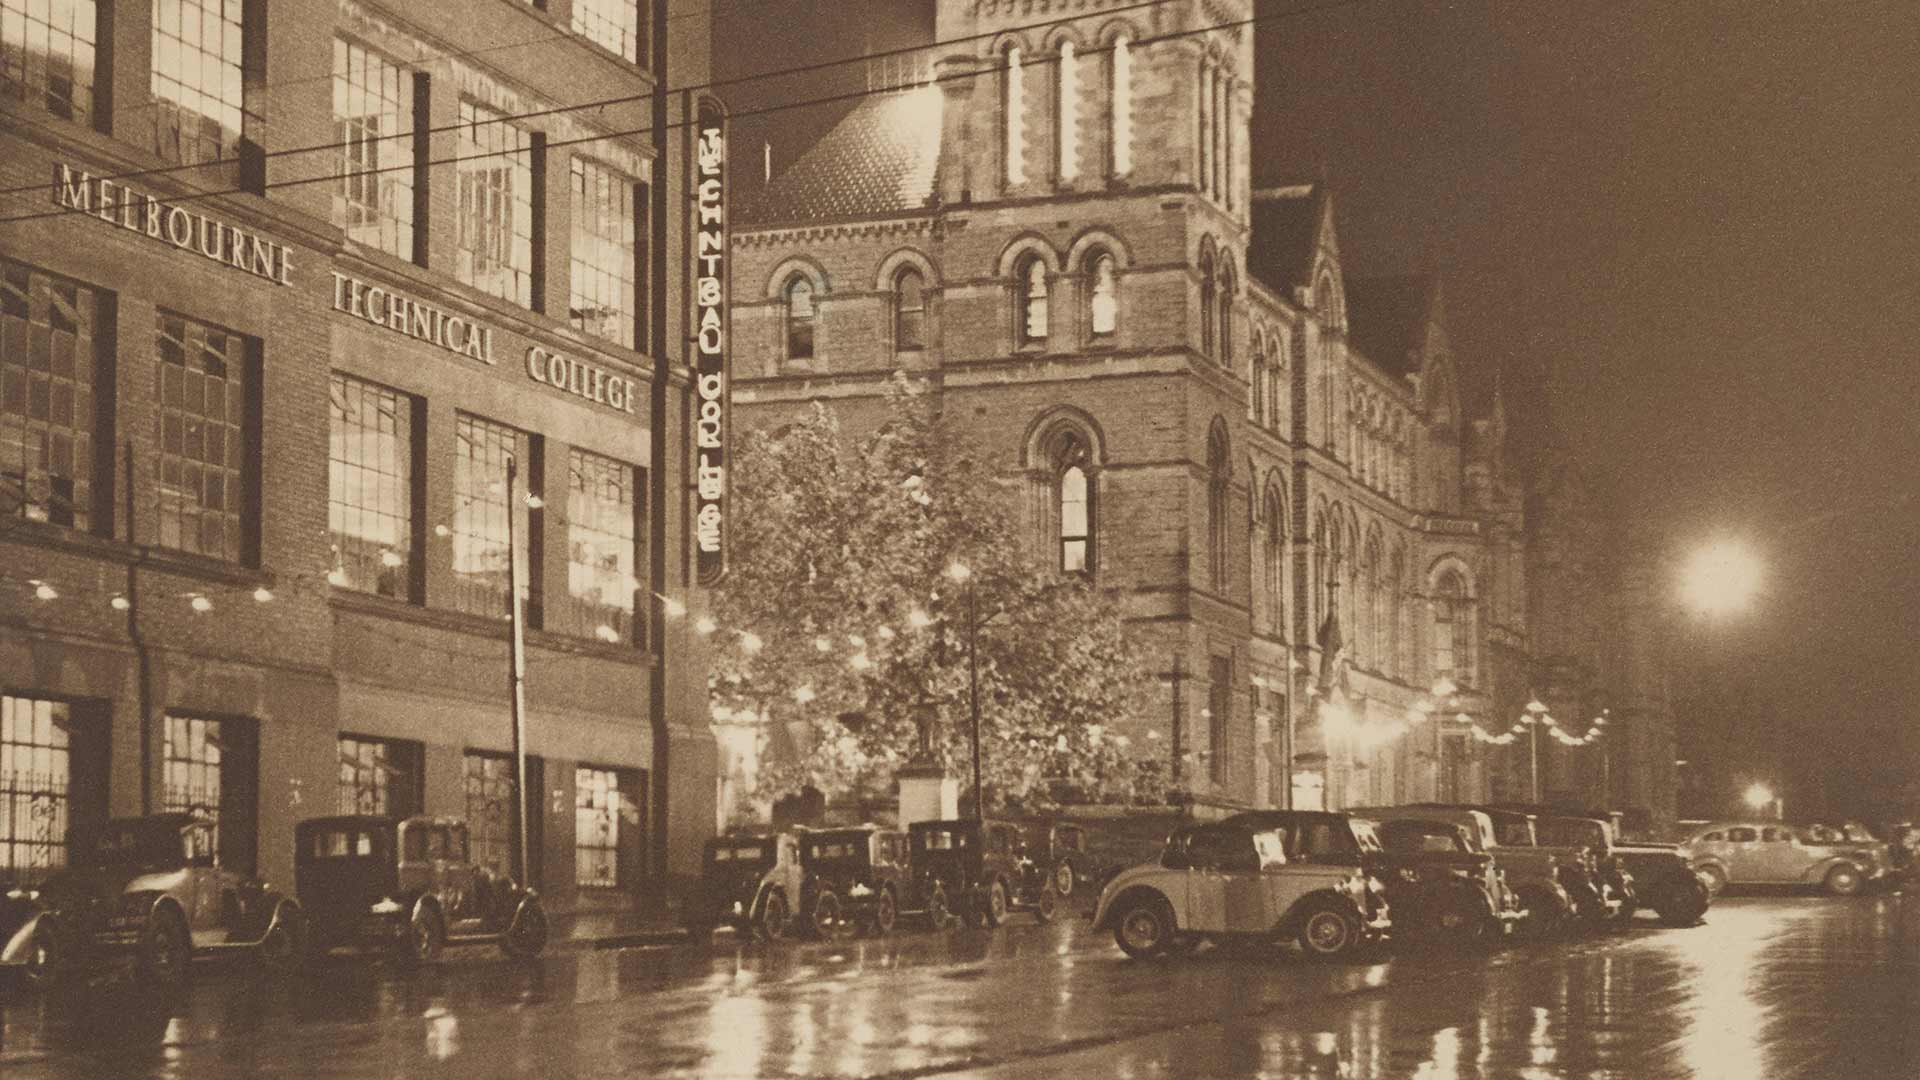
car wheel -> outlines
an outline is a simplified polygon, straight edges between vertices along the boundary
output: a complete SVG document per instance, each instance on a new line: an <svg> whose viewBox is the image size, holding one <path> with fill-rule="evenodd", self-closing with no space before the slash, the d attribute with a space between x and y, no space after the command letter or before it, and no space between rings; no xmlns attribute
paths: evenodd
<svg viewBox="0 0 1920 1080"><path fill-rule="evenodd" d="M1171 908L1163 898L1137 899L1114 920L1114 941L1124 954L1134 959L1150 959L1167 950L1175 936L1174 914Z"/></svg>
<svg viewBox="0 0 1920 1080"><path fill-rule="evenodd" d="M1049 886L1043 886L1036 899L1034 910L1037 919L1042 923L1051 922L1057 910L1057 897L1055 891Z"/></svg>
<svg viewBox="0 0 1920 1080"><path fill-rule="evenodd" d="M1061 899L1072 897L1076 881L1076 872L1071 862L1063 861L1055 867L1053 875L1053 887Z"/></svg>
<svg viewBox="0 0 1920 1080"><path fill-rule="evenodd" d="M830 890L822 889L816 894L808 924L813 936L824 939L836 936L842 927L841 906L837 895Z"/></svg>
<svg viewBox="0 0 1920 1080"><path fill-rule="evenodd" d="M945 931L951 929L955 924L957 919L952 909L943 886L937 883L932 888L928 898L926 912L929 925L934 931Z"/></svg>
<svg viewBox="0 0 1920 1080"><path fill-rule="evenodd" d="M1663 891L1660 897L1655 900L1654 909L1663 924L1677 927L1692 926L1700 920L1710 905L1710 895L1705 884L1689 874L1686 879Z"/></svg>
<svg viewBox="0 0 1920 1080"><path fill-rule="evenodd" d="M985 928L997 928L1004 920L1008 911L1008 897L1005 883L996 879L989 887L986 899L981 909L981 921Z"/></svg>
<svg viewBox="0 0 1920 1080"><path fill-rule="evenodd" d="M271 926L257 947L258 958L262 966L270 972L283 975L297 971L308 955L307 930L304 917L292 911L286 913Z"/></svg>
<svg viewBox="0 0 1920 1080"><path fill-rule="evenodd" d="M437 913L431 906L420 902L415 907L404 938L401 943L401 959L408 964L420 964L432 962L438 958L443 950L445 941L445 930Z"/></svg>
<svg viewBox="0 0 1920 1080"><path fill-rule="evenodd" d="M1853 896L1862 890L1864 879L1856 868L1849 865L1835 865L1827 874L1824 882L1826 890L1832 895L1841 896Z"/></svg>
<svg viewBox="0 0 1920 1080"><path fill-rule="evenodd" d="M883 888L875 902L872 916L869 923L871 931L876 935L886 935L894 930L898 917L898 903L894 890Z"/></svg>
<svg viewBox="0 0 1920 1080"><path fill-rule="evenodd" d="M529 901L516 922L511 923L501 942L503 951L515 958L529 958L537 956L545 947L549 933L548 923L542 905L536 901Z"/></svg>
<svg viewBox="0 0 1920 1080"><path fill-rule="evenodd" d="M1710 896L1717 895L1721 892L1731 883L1726 871L1717 865L1709 864L1698 868L1696 873L1706 887Z"/></svg>
<svg viewBox="0 0 1920 1080"><path fill-rule="evenodd" d="M783 893L776 891L769 894L762 907L761 916L757 925L759 936L769 942L781 940L787 936L789 914L787 902Z"/></svg>
<svg viewBox="0 0 1920 1080"><path fill-rule="evenodd" d="M142 940L137 969L140 983L156 989L172 989L183 985L188 980L192 951L191 939L183 921L177 914L163 910L151 916Z"/></svg>
<svg viewBox="0 0 1920 1080"><path fill-rule="evenodd" d="M1360 941L1359 925L1353 915L1331 904L1324 904L1309 911L1302 920L1297 936L1303 951L1315 960L1330 961L1345 958L1358 948Z"/></svg>

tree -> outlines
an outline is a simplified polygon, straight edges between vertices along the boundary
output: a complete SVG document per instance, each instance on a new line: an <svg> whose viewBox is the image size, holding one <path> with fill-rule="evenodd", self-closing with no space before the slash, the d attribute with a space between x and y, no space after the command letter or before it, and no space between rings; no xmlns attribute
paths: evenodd
<svg viewBox="0 0 1920 1080"><path fill-rule="evenodd" d="M1062 785L1099 798L1125 797L1134 778L1125 731L1150 694L1150 676L1124 632L1118 597L1080 576L1048 572L1024 549L1008 509L1019 504L1016 489L934 419L928 399L901 377L886 396L886 420L874 434L856 441L846 436L834 411L817 402L801 421L775 432L749 432L738 441L730 488L734 503L731 570L716 595L711 697L716 716L758 722L765 733L759 797L771 799L811 785L831 795L884 790L899 766L924 755L970 783L968 670L969 598L976 607L983 774L989 803L1047 801ZM948 572L957 561L971 571L964 586Z"/></svg>

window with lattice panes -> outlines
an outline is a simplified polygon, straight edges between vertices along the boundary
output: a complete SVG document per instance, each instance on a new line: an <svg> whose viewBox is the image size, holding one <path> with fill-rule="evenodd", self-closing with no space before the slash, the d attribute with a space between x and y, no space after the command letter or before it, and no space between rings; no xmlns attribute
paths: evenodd
<svg viewBox="0 0 1920 1080"><path fill-rule="evenodd" d="M423 749L418 743L356 735L342 735L337 739L338 769L338 813L407 817L420 810Z"/></svg>
<svg viewBox="0 0 1920 1080"><path fill-rule="evenodd" d="M36 883L66 864L66 839L70 815L72 773L70 755L71 707L67 702L0 694L0 884L15 885Z"/></svg>
<svg viewBox="0 0 1920 1080"><path fill-rule="evenodd" d="M248 340L231 331L164 310L157 313L155 378L157 407L153 490L157 505L154 528L159 545L228 562L249 562L254 558L254 482L259 459L258 448L251 443L254 375Z"/></svg>
<svg viewBox="0 0 1920 1080"><path fill-rule="evenodd" d="M0 0L0 94L47 110L54 115L83 124L93 123L99 17L95 0Z"/></svg>
<svg viewBox="0 0 1920 1080"><path fill-rule="evenodd" d="M569 168L572 205L569 319L575 328L632 349L635 345L637 303L636 186L631 178L587 158L573 157Z"/></svg>
<svg viewBox="0 0 1920 1080"><path fill-rule="evenodd" d="M537 439L528 433L463 412L455 418L454 509L451 531L454 608L474 614L499 618L507 617L510 573L508 513L516 514L514 548L522 564L522 600L531 601L526 613L530 625L538 625L539 563L532 555L543 516L528 500L541 497L535 450ZM509 462L513 463L515 475L509 479Z"/></svg>
<svg viewBox="0 0 1920 1080"><path fill-rule="evenodd" d="M458 107L456 276L463 282L495 296L531 307L533 299L533 134L506 120L504 114L464 99Z"/></svg>
<svg viewBox="0 0 1920 1080"><path fill-rule="evenodd" d="M413 75L400 65L352 41L336 37L333 43L333 113L338 156L336 168L338 179L332 195L332 219L353 240L404 259L414 258L414 190L415 128Z"/></svg>
<svg viewBox="0 0 1920 1080"><path fill-rule="evenodd" d="M96 454L110 441L109 418L96 395L109 364L104 359L105 296L84 286L13 261L0 259L0 517L15 516L85 530L106 526L105 514L96 514L96 498L106 493L95 488Z"/></svg>
<svg viewBox="0 0 1920 1080"><path fill-rule="evenodd" d="M476 866L517 877L515 846L518 829L518 808L515 800L516 770L514 759L509 755L467 750L463 757L463 790L465 817L469 827L472 860Z"/></svg>
<svg viewBox="0 0 1920 1080"><path fill-rule="evenodd" d="M571 0L571 26L574 31L634 63L642 63L641 51L644 42L642 17L644 5L640 0Z"/></svg>
<svg viewBox="0 0 1920 1080"><path fill-rule="evenodd" d="M417 503L415 489L414 398L394 390L337 372L330 378L329 491L329 532L332 554L329 582L337 586L402 599L417 599L414 575Z"/></svg>
<svg viewBox="0 0 1920 1080"><path fill-rule="evenodd" d="M247 0L153 0L151 11L151 88L155 151L165 160L192 165L233 159L244 131L243 12Z"/></svg>
<svg viewBox="0 0 1920 1080"><path fill-rule="evenodd" d="M575 850L576 884L581 887L614 888L620 884L620 856L622 819L626 810L619 773L615 770L581 766L576 769L576 839Z"/></svg>
<svg viewBox="0 0 1920 1080"><path fill-rule="evenodd" d="M634 466L615 459L577 449L570 450L567 506L568 594L553 613L548 628L610 642L640 642L644 636L644 622L636 618L639 585L636 572L640 559L638 537L642 536L639 493L643 472Z"/></svg>

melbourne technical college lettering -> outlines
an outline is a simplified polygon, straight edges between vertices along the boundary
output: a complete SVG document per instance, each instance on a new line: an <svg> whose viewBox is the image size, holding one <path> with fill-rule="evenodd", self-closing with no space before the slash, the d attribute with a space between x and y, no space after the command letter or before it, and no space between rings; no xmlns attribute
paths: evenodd
<svg viewBox="0 0 1920 1080"><path fill-rule="evenodd" d="M369 284L352 276L333 271L334 286L333 309L489 364L494 364L493 329L418 301L383 286Z"/></svg>
<svg viewBox="0 0 1920 1080"><path fill-rule="evenodd" d="M727 407L728 403L725 340L726 299L725 138L720 117L716 110L702 109L696 155L695 341L698 406L694 435L697 452L695 533L699 578L704 584L717 580L724 572Z"/></svg>
<svg viewBox="0 0 1920 1080"><path fill-rule="evenodd" d="M86 214L175 247L286 286L292 265L288 246L265 239L245 229L160 200L124 184L96 177L62 163L56 166L55 201L61 207Z"/></svg>
<svg viewBox="0 0 1920 1080"><path fill-rule="evenodd" d="M591 364L556 353L539 346L532 346L526 351L527 375L536 381L610 407L633 414L636 385L634 381Z"/></svg>

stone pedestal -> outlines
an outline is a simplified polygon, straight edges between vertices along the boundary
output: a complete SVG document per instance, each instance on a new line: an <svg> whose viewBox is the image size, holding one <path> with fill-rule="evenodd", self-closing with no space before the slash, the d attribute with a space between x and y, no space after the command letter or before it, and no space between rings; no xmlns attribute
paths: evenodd
<svg viewBox="0 0 1920 1080"><path fill-rule="evenodd" d="M903 767L897 773L899 788L899 827L904 828L917 821L954 819L958 817L958 782L938 764L916 764Z"/></svg>

